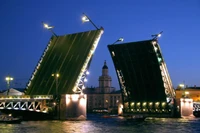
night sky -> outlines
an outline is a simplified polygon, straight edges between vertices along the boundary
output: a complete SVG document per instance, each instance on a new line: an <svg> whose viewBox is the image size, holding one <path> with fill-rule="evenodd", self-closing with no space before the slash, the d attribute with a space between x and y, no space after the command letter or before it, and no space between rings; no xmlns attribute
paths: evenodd
<svg viewBox="0 0 200 133"><path fill-rule="evenodd" d="M104 60L106 60L109 68L109 73L113 80L112 85L118 89L119 87L113 63L107 47L108 44L111 44L116 41L119 37L123 37L125 42L130 42L151 39L151 35L163 31L162 37L158 40L174 87L183 82L189 86L200 86L200 4L200 0L115 0L84 0L81 2L77 0L59 0L55 1L51 0L1 0L0 3L0 47L0 90L6 89L6 84L5 77L9 75L15 78L10 87L25 87L52 34L47 30L42 27L41 20L51 25L55 26L54 31L57 35L62 35L91 30L95 29L91 23L82 23L81 18L83 12L89 16L97 26L101 26L105 29L103 35L95 52L90 68L90 74L88 78L87 86L98 86L98 79L101 73Z"/></svg>

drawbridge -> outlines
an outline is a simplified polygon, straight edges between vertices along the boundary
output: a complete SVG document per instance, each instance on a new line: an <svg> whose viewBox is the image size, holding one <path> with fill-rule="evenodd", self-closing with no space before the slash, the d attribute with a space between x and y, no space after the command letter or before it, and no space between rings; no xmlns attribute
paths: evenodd
<svg viewBox="0 0 200 133"><path fill-rule="evenodd" d="M60 112L62 102L64 103L61 98L63 95L70 94L81 94L83 89L85 88L84 84L84 80L86 79L91 60L100 39L103 33L103 28L100 29L77 33L60 36L52 36L49 41L30 78L28 82L27 86L25 90L25 95L21 96L0 96L0 110L21 111L35 112L44 113L48 113L53 111L51 110L56 110Z"/></svg>
<svg viewBox="0 0 200 133"><path fill-rule="evenodd" d="M108 46L109 51L114 64L119 83L122 92L123 108L123 113L126 115L130 115L153 116L171 116L174 114L175 96L175 92L172 86L172 83L159 45L157 39L148 40L135 42L124 43L109 45Z"/></svg>
<svg viewBox="0 0 200 133"><path fill-rule="evenodd" d="M47 46L36 67L27 85L25 93L28 95L55 95L81 93L84 88L84 80L87 75L87 71L89 68L90 62L103 32L103 29L95 30L84 32L72 34L60 36L52 36Z"/></svg>

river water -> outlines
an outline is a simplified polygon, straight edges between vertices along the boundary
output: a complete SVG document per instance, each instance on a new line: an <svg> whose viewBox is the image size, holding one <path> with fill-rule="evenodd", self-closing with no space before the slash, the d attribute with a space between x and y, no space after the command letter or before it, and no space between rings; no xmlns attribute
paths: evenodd
<svg viewBox="0 0 200 133"><path fill-rule="evenodd" d="M55 120L47 121L24 121L23 120L21 124L0 124L0 133L200 133L200 118L191 117L179 118L148 118L144 121L133 121L127 120L122 117L104 118L98 115L92 115L94 116L89 116L87 120L85 121L59 121Z"/></svg>

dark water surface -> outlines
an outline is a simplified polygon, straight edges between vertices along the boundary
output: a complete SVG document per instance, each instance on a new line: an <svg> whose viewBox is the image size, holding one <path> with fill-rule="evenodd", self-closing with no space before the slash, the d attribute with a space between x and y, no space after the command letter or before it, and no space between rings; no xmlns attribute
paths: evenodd
<svg viewBox="0 0 200 133"><path fill-rule="evenodd" d="M88 116L88 120L84 121L54 121L56 120L48 121L24 121L20 124L0 124L0 133L200 133L200 118L191 117L181 118L148 118L144 121L128 121L126 120L122 117L104 118L97 115L92 115L94 116Z"/></svg>

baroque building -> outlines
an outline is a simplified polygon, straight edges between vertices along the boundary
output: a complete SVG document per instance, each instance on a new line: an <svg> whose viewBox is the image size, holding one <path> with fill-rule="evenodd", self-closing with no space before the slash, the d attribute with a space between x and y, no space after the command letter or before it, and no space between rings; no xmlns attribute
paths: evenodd
<svg viewBox="0 0 200 133"><path fill-rule="evenodd" d="M99 85L98 87L94 87L86 88L84 92L86 95L87 93L87 111L90 112L97 112L101 113L102 112L117 113L118 111L118 106L121 102L122 104L121 92L120 90L116 90L113 86L112 88L112 79L109 75L108 71L108 67L106 63L106 61L104 61L104 64L102 68L102 74L103 75L99 76Z"/></svg>

